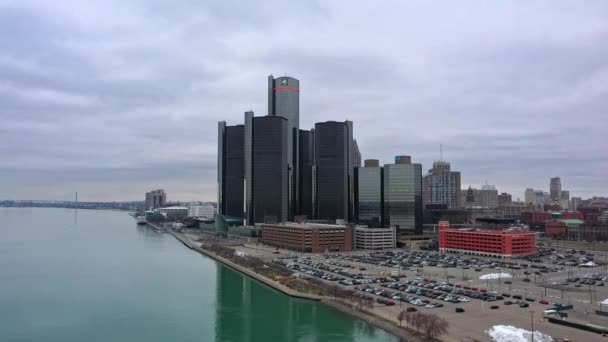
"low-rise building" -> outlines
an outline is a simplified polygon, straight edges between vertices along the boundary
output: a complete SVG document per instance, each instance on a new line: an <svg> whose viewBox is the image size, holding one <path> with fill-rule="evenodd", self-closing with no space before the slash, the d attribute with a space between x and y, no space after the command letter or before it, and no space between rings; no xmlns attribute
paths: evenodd
<svg viewBox="0 0 608 342"><path fill-rule="evenodd" d="M267 245L303 252L321 253L328 252L344 252L353 250L353 228L349 226L308 223L278 223L276 224L262 224L261 235L260 241Z"/></svg>
<svg viewBox="0 0 608 342"><path fill-rule="evenodd" d="M355 249L373 250L384 249L391 249L396 247L396 232L395 227L384 228L355 227Z"/></svg>
<svg viewBox="0 0 608 342"><path fill-rule="evenodd" d="M159 208L155 210L155 211L159 213L168 219L174 219L187 218L188 216L188 208L186 207L176 206L172 206L170 207Z"/></svg>
<svg viewBox="0 0 608 342"><path fill-rule="evenodd" d="M536 239L536 233L522 230L503 230L481 229L464 228L460 229L450 229L448 221L443 221L439 223L439 248L440 252L447 252L504 258L510 258L516 256L524 256L536 253L535 243Z"/></svg>
<svg viewBox="0 0 608 342"><path fill-rule="evenodd" d="M566 239L568 236L568 229L566 223L559 220L552 220L545 223L545 233L548 238L557 239Z"/></svg>
<svg viewBox="0 0 608 342"><path fill-rule="evenodd" d="M214 217L216 210L214 209L216 208L211 205L194 205L188 207L188 217L193 217L208 218L210 219Z"/></svg>

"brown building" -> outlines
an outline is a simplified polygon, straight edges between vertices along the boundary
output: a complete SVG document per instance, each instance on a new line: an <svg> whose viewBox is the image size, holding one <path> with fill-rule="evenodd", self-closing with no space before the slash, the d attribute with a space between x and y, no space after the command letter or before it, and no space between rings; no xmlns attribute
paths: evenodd
<svg viewBox="0 0 608 342"><path fill-rule="evenodd" d="M303 252L321 253L326 252L344 252L353 250L353 228L349 226L306 223L279 223L277 224L263 224L261 231L261 242L267 245Z"/></svg>

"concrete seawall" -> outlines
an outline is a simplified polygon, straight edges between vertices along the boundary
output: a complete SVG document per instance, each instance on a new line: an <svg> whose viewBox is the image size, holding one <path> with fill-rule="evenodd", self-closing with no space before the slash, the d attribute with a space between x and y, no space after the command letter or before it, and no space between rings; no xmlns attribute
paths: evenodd
<svg viewBox="0 0 608 342"><path fill-rule="evenodd" d="M424 342L429 341L419 334L398 326L386 318L362 311L352 306L338 301L331 298L309 294L300 293L285 286L277 282L267 278L251 270L241 266L227 259L217 255L202 248L195 242L183 235L175 232L169 229L164 229L153 224L147 223L152 227L167 233L171 235L187 247L213 259L284 294L297 298L313 300L317 301L333 309L341 312L352 317L366 322L383 330L405 342Z"/></svg>

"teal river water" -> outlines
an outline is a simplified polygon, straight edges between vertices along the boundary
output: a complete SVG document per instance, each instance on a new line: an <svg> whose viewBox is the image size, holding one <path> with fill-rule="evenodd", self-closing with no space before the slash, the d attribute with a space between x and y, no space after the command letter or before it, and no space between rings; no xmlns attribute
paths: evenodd
<svg viewBox="0 0 608 342"><path fill-rule="evenodd" d="M398 341L394 337L366 323L355 320L314 302L290 298L185 247L171 236L136 226L134 220L124 212L79 210L76 217L73 209L19 208L0 208L0 342L23 341L65 342L74 341L203 341Z"/></svg>

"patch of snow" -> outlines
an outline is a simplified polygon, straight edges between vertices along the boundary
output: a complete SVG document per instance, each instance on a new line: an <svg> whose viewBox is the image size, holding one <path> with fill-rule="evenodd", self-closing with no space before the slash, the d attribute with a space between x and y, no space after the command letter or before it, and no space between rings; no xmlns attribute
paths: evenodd
<svg viewBox="0 0 608 342"><path fill-rule="evenodd" d="M531 335L532 335L530 331L512 326L502 325L495 325L490 330L486 331L495 342L529 342L531 339ZM534 331L534 342L554 342L553 338L538 331Z"/></svg>
<svg viewBox="0 0 608 342"><path fill-rule="evenodd" d="M482 280L491 279L511 278L512 278L512 275L508 273L492 273L484 275L483 275L478 278Z"/></svg>
<svg viewBox="0 0 608 342"><path fill-rule="evenodd" d="M605 301L599 302L601 304L608 304L608 299L603 300Z"/></svg>
<svg viewBox="0 0 608 342"><path fill-rule="evenodd" d="M243 257L247 256L247 253L240 251L235 251L234 253L236 256Z"/></svg>

